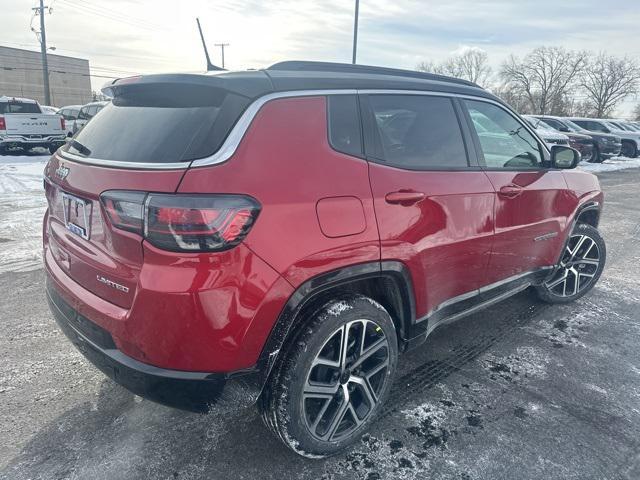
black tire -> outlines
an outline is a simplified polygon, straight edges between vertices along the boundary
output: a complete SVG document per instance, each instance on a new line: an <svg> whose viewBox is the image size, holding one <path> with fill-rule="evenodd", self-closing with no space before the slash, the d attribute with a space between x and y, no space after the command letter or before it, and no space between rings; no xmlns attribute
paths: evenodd
<svg viewBox="0 0 640 480"><path fill-rule="evenodd" d="M48 148L49 151L51 155L55 154L55 153L59 147L58 146L50 145Z"/></svg>
<svg viewBox="0 0 640 480"><path fill-rule="evenodd" d="M637 155L637 147L634 141L623 141L622 144L621 152L621 156L628 158L635 158Z"/></svg>
<svg viewBox="0 0 640 480"><path fill-rule="evenodd" d="M550 279L535 289L540 299L548 303L557 304L569 303L581 297L591 290L600 278L606 262L606 246L604 240L596 228L588 224L578 223L571 234L570 240L564 251L560 264ZM597 265L593 264L597 258Z"/></svg>
<svg viewBox="0 0 640 480"><path fill-rule="evenodd" d="M597 145L595 145L593 151L592 157L590 160L591 163L602 163L604 159L601 154L599 149Z"/></svg>
<svg viewBox="0 0 640 480"><path fill-rule="evenodd" d="M379 412L387 397L395 374L398 352L396 332L392 319L382 306L367 297L355 295L329 302L314 313L289 343L290 347L274 370L261 398L260 407L265 424L285 445L300 455L312 458L321 458L338 453L356 441L368 428ZM342 340L346 330L347 355L342 354ZM324 398L313 398L316 394L308 392L319 387ZM358 365L357 351L364 352L362 363ZM340 367L326 365L334 360L340 362ZM367 333L364 340L358 335L363 332ZM346 358L343 369L342 358ZM326 390L337 390L328 394ZM356 346L362 340L362 347Z"/></svg>

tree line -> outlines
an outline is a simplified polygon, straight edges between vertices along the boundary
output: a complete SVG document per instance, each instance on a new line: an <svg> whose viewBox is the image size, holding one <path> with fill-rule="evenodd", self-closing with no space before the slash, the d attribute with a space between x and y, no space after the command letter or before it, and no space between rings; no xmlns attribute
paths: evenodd
<svg viewBox="0 0 640 480"><path fill-rule="evenodd" d="M498 71L494 72L490 65L487 53L483 49L468 47L439 63L423 62L416 66L418 70L451 76L468 80L488 89L501 98L522 114L533 114L567 116L585 116L599 118L611 117L624 100L636 97L640 90L640 62L635 58L627 56L619 57L603 52L597 53L569 50L562 47L540 46L522 57L511 55L502 63ZM640 120L640 104L634 110L635 119Z"/></svg>

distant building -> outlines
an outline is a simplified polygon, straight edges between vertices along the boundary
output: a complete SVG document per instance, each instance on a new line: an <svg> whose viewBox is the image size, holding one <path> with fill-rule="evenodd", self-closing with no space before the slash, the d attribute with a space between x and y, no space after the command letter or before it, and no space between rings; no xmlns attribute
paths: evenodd
<svg viewBox="0 0 640 480"><path fill-rule="evenodd" d="M41 55L40 51L34 51L0 46L0 95L32 98L44 105L44 91ZM89 60L52 54L48 54L49 79L50 83L51 105L60 107L73 104L84 104L92 100Z"/></svg>

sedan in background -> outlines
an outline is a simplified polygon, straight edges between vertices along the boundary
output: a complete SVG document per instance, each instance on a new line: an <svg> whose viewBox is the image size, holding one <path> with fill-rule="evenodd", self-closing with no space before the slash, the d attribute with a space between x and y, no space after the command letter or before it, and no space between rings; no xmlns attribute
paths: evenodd
<svg viewBox="0 0 640 480"><path fill-rule="evenodd" d="M61 108L58 112L58 114L62 115L65 120L66 128L66 133L68 137L73 136L73 129L74 123L77 119L82 105L69 105Z"/></svg>
<svg viewBox="0 0 640 480"><path fill-rule="evenodd" d="M569 146L580 152L583 161L592 162L596 162L598 158L594 155L595 151L595 140L590 136L585 134L572 132L567 129L562 131L542 117L528 115L524 117L533 125L536 130L543 129L551 130L555 132L560 133L568 137Z"/></svg>
<svg viewBox="0 0 640 480"><path fill-rule="evenodd" d="M49 114L53 115L58 114L58 108L53 106L41 105L40 104L40 108L43 114Z"/></svg>
<svg viewBox="0 0 640 480"><path fill-rule="evenodd" d="M569 140L568 136L555 130L537 119L528 115L521 116L528 122L530 126L534 128L538 134L545 142L550 149L554 145L569 145Z"/></svg>
<svg viewBox="0 0 640 480"><path fill-rule="evenodd" d="M552 127L561 132L566 134L571 133L583 134L591 137L594 142L594 149L592 163L600 163L607 159L620 155L621 149L621 138L617 136L597 131L589 130L577 124L566 118L544 115L536 115L535 117L540 119Z"/></svg>
<svg viewBox="0 0 640 480"><path fill-rule="evenodd" d="M79 131L103 108L109 103L105 101L100 101L98 102L93 102L85 105L81 107L77 118L74 122L72 132L75 135Z"/></svg>

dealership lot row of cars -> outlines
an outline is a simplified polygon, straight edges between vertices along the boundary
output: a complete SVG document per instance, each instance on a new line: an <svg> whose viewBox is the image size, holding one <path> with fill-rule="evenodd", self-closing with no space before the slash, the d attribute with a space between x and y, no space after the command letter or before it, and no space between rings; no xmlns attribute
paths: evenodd
<svg viewBox="0 0 640 480"><path fill-rule="evenodd" d="M0 153L13 147L28 149L38 147L46 147L53 153L66 139L84 127L108 102L103 101L93 102L83 105L71 105L60 108L40 105L33 100L0 96ZM616 156L636 158L640 151L640 122L606 119L560 117L545 115L523 115L549 147L553 145L568 145L580 152L583 161L598 163ZM60 122L50 121L52 115L60 116Z"/></svg>

